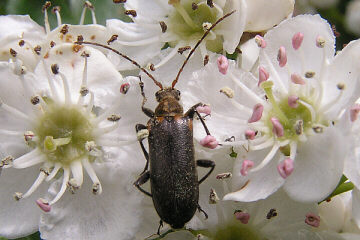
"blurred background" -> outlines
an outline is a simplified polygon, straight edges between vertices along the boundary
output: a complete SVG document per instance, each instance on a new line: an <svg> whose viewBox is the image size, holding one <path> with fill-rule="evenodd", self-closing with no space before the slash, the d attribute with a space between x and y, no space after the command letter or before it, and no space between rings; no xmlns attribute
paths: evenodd
<svg viewBox="0 0 360 240"><path fill-rule="evenodd" d="M303 14L319 14L324 18L328 20L330 24L334 26L334 31L337 36L337 50L341 50L345 44L360 37L360 0L296 0L294 15ZM27 14L40 25L44 26L44 15L42 11L42 6L45 1L39 0L0 0L0 15L14 14L21 15ZM125 21L131 21L124 13L124 9L121 4L114 4L112 0L92 0L91 2L95 8L97 23L105 25L106 19L113 18L121 19ZM61 6L61 11L62 23L77 24L79 23L82 10L84 4L84 0L52 0L52 6ZM49 11L49 16L50 24L52 29L57 27L56 16ZM39 232L32 235L18 240L40 240ZM85 24L92 23L90 10L86 13ZM0 240L7 240L4 238L0 237Z"/></svg>

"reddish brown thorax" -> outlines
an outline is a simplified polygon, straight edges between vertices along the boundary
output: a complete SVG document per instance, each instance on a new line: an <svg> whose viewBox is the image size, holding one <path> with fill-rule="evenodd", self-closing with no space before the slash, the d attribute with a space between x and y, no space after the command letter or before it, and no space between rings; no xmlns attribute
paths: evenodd
<svg viewBox="0 0 360 240"><path fill-rule="evenodd" d="M179 102L180 98L180 91L176 89L172 88L166 88L160 90L156 92L155 97L156 95L156 99L159 103L155 110L155 115L158 116L170 116L183 115L183 108L180 104Z"/></svg>

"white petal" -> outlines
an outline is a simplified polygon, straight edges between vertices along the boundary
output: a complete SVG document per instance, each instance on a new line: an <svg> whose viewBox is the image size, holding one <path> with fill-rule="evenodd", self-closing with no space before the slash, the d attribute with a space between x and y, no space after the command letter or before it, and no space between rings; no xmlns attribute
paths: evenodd
<svg viewBox="0 0 360 240"><path fill-rule="evenodd" d="M83 187L74 194L66 192L60 200L52 206L51 212L42 215L40 225L41 237L49 240L56 239L72 239L87 240L96 239L132 239L139 223L140 213L140 203L143 196L133 186L134 177L124 168L114 165L103 164L95 167L96 172L102 184L103 188L102 194L96 196L92 192L92 182L85 176ZM56 182L50 191L56 194L59 188L60 182Z"/></svg>
<svg viewBox="0 0 360 240"><path fill-rule="evenodd" d="M33 70L35 67L37 62L37 58L33 51L29 45L20 47L18 43L22 39L33 47L42 43L45 39L45 33L43 28L35 22L27 15L9 15L7 16L0 16L0 60L4 60L6 61L10 58L9 49L12 48L18 53L17 58L22 60L24 64L29 70Z"/></svg>
<svg viewBox="0 0 360 240"><path fill-rule="evenodd" d="M246 24L245 31L256 32L260 32L271 28L285 19L290 15L291 15L294 9L294 5L295 1L293 0L278 0L274 1L260 0L247 0L246 3L247 9ZM268 10L271 9L271 11Z"/></svg>
<svg viewBox="0 0 360 240"><path fill-rule="evenodd" d="M272 194L282 186L284 182L284 180L279 174L277 170L277 161L281 155L278 152L275 156L270 163L269 163L259 171L253 173L249 172L248 176L242 176L240 172L242 161L238 160L234 168L233 177L233 192L228 194L224 198L224 200L242 201L247 202L254 201L267 198L268 196ZM271 149L266 149L264 150L256 151L249 154L246 158L247 159L255 162L256 167Z"/></svg>
<svg viewBox="0 0 360 240"><path fill-rule="evenodd" d="M39 167L33 167L28 169L18 170L10 168L8 169L3 169L0 178L0 202L1 206L0 217L0 235L9 238L16 238L28 235L37 231L41 211L38 207L35 202L39 197L43 197L47 190L48 184L42 183L36 191L32 195L27 198L16 201L13 196L15 192L20 192L25 193L31 186L36 179L39 173Z"/></svg>
<svg viewBox="0 0 360 240"><path fill-rule="evenodd" d="M334 43L335 45L335 39L330 26L327 22L318 15L300 15L298 16L283 22L268 32L265 37L267 44L266 48L260 51L260 66L264 66L269 71L271 80L276 84L280 84L284 85L286 89L290 77L288 71L288 67L291 73L297 73L302 76L308 71L314 71L316 76L319 76L323 65L323 58L325 55L325 59L332 59L335 52ZM278 52L281 46L285 47L287 56L287 67L280 68L277 58ZM299 50L295 51L292 46L292 37L299 32L305 35L301 46ZM316 40L318 36L320 36L325 39L326 43L324 48L318 48L316 45ZM304 61L301 60L301 50L304 56ZM276 78L278 74L280 79Z"/></svg>
<svg viewBox="0 0 360 240"><path fill-rule="evenodd" d="M195 240L197 239L193 234L188 231L184 230L180 230L172 233L167 234L165 238L162 239L166 240Z"/></svg>
<svg viewBox="0 0 360 240"><path fill-rule="evenodd" d="M359 229L360 227L360 192L358 188L354 188L352 192L352 214L353 218L356 223Z"/></svg>
<svg viewBox="0 0 360 240"><path fill-rule="evenodd" d="M308 138L308 142L298 145L298 153L296 156L293 173L287 178L284 188L291 197L299 201L308 202L313 202L320 201L327 197L335 188L342 175L343 169L344 156L347 151L346 143L347 139L335 127L329 127L321 134L317 134Z"/></svg>
<svg viewBox="0 0 360 240"><path fill-rule="evenodd" d="M330 108L328 113L329 119L334 119L338 115L341 110L354 102L360 95L359 85L360 79L360 71L358 67L360 60L360 40L356 40L349 43L342 51L337 54L332 62L329 66L327 74L323 79L323 105L333 101L340 93L339 89L337 88L337 84L344 84L345 86L341 98Z"/></svg>

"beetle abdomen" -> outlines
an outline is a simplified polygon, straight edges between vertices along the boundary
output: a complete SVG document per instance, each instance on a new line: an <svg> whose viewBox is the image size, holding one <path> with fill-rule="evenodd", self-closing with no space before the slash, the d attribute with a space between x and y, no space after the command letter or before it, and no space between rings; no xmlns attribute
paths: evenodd
<svg viewBox="0 0 360 240"><path fill-rule="evenodd" d="M150 172L151 190L153 197L154 206L161 219L169 224L174 228L180 228L193 217L198 205L198 181L194 156L193 137L191 123L191 119L187 117L159 117L154 121L150 120L149 124L150 132L149 137L150 159Z"/></svg>

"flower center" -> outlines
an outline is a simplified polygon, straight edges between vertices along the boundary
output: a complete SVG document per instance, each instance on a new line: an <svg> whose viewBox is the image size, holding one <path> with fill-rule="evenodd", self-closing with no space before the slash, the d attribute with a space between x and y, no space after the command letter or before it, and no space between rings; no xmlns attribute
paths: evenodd
<svg viewBox="0 0 360 240"><path fill-rule="evenodd" d="M217 19L217 14L219 10L217 7L209 7L205 1L195 0L197 1L191 1L187 0L185 1L174 1L172 4L176 10L173 15L169 17L169 22L168 24L173 33L175 33L180 39L188 41L190 40L197 41L203 35L206 30L206 25L214 23ZM221 37L217 36L213 36L211 40L206 40L206 45L207 49L214 52L218 52L222 50L222 41ZM176 43L170 43L170 45L174 45ZM210 39L211 37L207 38Z"/></svg>
<svg viewBox="0 0 360 240"><path fill-rule="evenodd" d="M90 122L90 119L84 114L82 110L75 105L71 106L65 106L52 103L48 105L48 108L45 113L41 116L35 129L35 134L38 138L39 149L46 155L48 161L55 163L57 162L67 166L72 162L79 159L88 153L85 148L86 143L94 140L92 133L93 127Z"/></svg>
<svg viewBox="0 0 360 240"><path fill-rule="evenodd" d="M272 134L276 134L279 140L298 140L298 137L312 127L312 115L309 106L313 105L301 97L295 97L289 96L276 102L272 92L272 87L273 83L271 81L267 81L262 84L267 97L272 106L272 108L268 113L266 120L267 126L271 129L276 129L276 123L274 123L274 119L278 120L283 129L283 133L281 135L275 131L271 131Z"/></svg>

